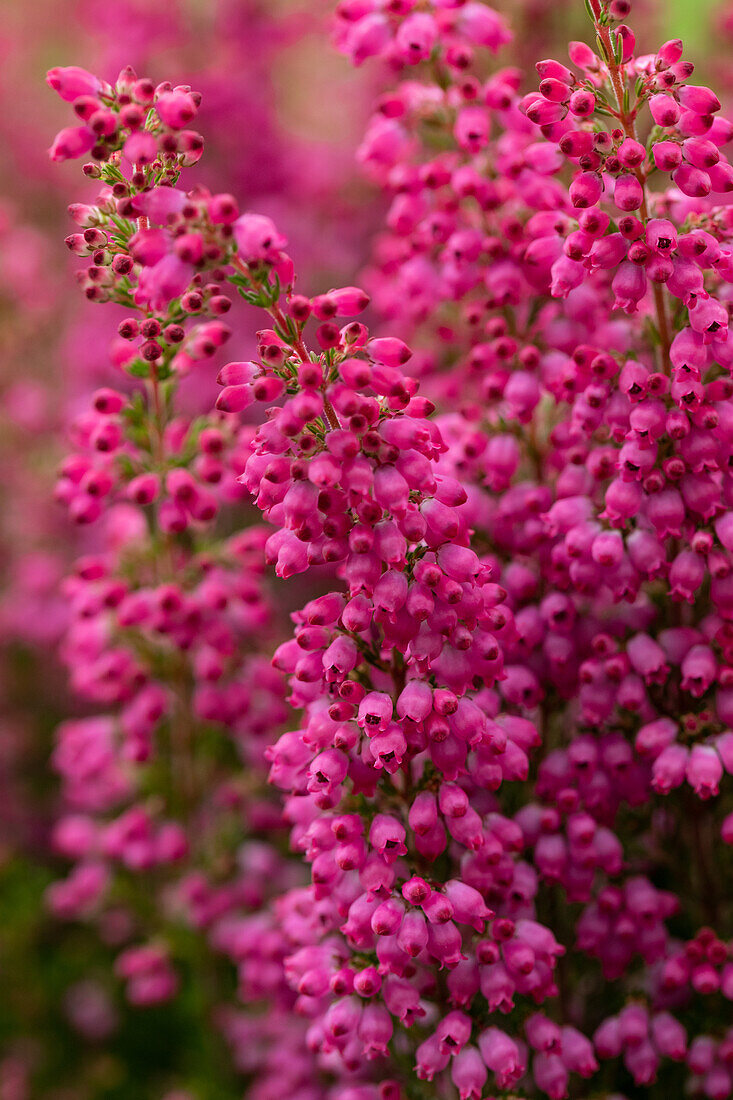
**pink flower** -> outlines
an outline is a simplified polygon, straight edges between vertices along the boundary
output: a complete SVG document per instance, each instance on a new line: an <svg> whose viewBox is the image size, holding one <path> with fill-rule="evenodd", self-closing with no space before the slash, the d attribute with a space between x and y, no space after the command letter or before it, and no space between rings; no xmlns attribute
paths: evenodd
<svg viewBox="0 0 733 1100"><path fill-rule="evenodd" d="M234 223L234 234L240 254L245 263L253 263L263 260L272 261L286 244L286 239L278 233L272 221L265 216L253 214L245 214Z"/></svg>
<svg viewBox="0 0 733 1100"><path fill-rule="evenodd" d="M90 151L96 141L91 130L85 126L64 128L57 134L49 151L50 158L54 161L61 161L69 159L75 159Z"/></svg>
<svg viewBox="0 0 733 1100"><path fill-rule="evenodd" d="M51 68L46 75L46 83L65 101L72 102L82 96L96 96L102 88L102 83L96 76L84 69L76 66Z"/></svg>

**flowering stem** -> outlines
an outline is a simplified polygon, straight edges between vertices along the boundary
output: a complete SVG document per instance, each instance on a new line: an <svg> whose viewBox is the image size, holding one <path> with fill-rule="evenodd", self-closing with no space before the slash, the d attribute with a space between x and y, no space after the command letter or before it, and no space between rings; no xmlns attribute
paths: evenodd
<svg viewBox="0 0 733 1100"><path fill-rule="evenodd" d="M185 818L189 818L196 805L197 788L196 765L194 751L194 731L191 720L192 712L192 702L190 689L187 679L185 665L181 664L173 680L175 695L175 703L170 722L171 750L171 764L174 775L178 777L178 788L182 799Z"/></svg>
<svg viewBox="0 0 733 1100"><path fill-rule="evenodd" d="M274 302L266 306L266 311L284 335L288 333L288 321L278 303ZM311 358L299 330L289 342L302 363L311 363ZM341 427L338 417L331 403L323 391L324 414L330 428L335 430ZM250 269L234 254L231 258L231 265L244 276L257 288L261 286L254 278Z"/></svg>
<svg viewBox="0 0 733 1100"><path fill-rule="evenodd" d="M164 466L164 446L162 410L159 383L156 370L153 365L150 378L153 412L153 421L151 435L151 443L154 447L154 457L159 466L162 474Z"/></svg>
<svg viewBox="0 0 733 1100"><path fill-rule="evenodd" d="M602 20L601 0L589 0L594 17L594 25L599 40L603 47L607 68L618 106L618 118L628 138L636 141L635 108L625 108L625 77L622 64L617 63L610 29ZM667 375L671 373L670 358L671 339L665 292L661 284L653 282L653 291L658 329L661 345L661 353L663 372ZM649 216L645 177L640 166L633 170L642 189L642 200L640 211L643 222L647 223Z"/></svg>

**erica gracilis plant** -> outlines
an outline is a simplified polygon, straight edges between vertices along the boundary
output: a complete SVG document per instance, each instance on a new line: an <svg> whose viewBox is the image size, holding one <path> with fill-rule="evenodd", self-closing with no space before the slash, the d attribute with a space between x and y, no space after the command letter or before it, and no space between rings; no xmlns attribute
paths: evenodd
<svg viewBox="0 0 733 1100"><path fill-rule="evenodd" d="M490 71L486 56L510 41L504 21L484 4L340 4L335 39L356 64L381 55L398 81L380 97L359 157L391 202L367 281L389 324L375 335L358 320L370 296L353 285L306 298L277 227L261 213L240 215L232 198L178 188L178 168L201 149L188 126L197 104L189 88L143 88L149 115L119 99L142 94L56 75L85 124L56 138L54 156L93 154L113 189L74 250L101 250L83 279L91 296L130 298L144 316L125 331L139 346L127 370L148 380L148 409L155 410L156 377L170 383L226 335L216 318L186 329L185 318L223 310L223 283L268 315L253 360L223 366L216 414L242 456L239 482L271 527L262 552L280 579L307 573L326 588L293 616L294 634L274 651L274 665L288 676L293 729L277 737L274 701L267 758L295 851L309 867L309 884L276 886L260 917L278 938L269 992L283 1025L270 1036L276 1046L299 1034L302 1095L357 1100L429 1097L671 1095L684 1075L692 1093L724 1098L733 1092L730 858L733 829L727 774L733 771L731 446L733 418L728 300L733 254L727 194L733 179L724 151L733 134L713 91L695 84L679 41L638 57L626 2L589 0L594 44L570 43L569 62L539 60L539 90L521 97L522 74L511 68ZM209 514L197 514L204 459L195 464L165 462L165 529L179 558ZM95 518L85 478L71 464L63 489L79 519ZM259 946L244 932L233 953L256 974ZM215 615L222 613L235 577L224 572ZM184 650L199 645L200 618L192 619ZM230 923L214 939L231 948ZM113 451L130 446L114 431Z"/></svg>

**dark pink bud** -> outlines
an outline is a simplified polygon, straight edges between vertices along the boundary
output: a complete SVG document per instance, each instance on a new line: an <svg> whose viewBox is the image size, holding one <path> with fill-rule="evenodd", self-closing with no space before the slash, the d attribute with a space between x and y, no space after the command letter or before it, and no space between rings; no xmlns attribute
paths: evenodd
<svg viewBox="0 0 733 1100"><path fill-rule="evenodd" d="M711 745L695 744L690 751L686 764L685 772L687 780L701 799L707 799L719 793L719 783L723 773L723 768L719 755Z"/></svg>
<svg viewBox="0 0 733 1100"><path fill-rule="evenodd" d="M575 177L570 186L569 192L572 204L577 208L585 208L597 205L602 193L602 185L600 177L596 173L585 172Z"/></svg>
<svg viewBox="0 0 733 1100"><path fill-rule="evenodd" d="M367 351L372 359L389 367L396 368L407 362L411 357L412 353L405 343L397 338L388 337L370 340L367 345Z"/></svg>
<svg viewBox="0 0 733 1100"><path fill-rule="evenodd" d="M676 63L682 57L683 49L683 42L679 39L666 41L660 48L657 54L658 59L665 65L671 65Z"/></svg>
<svg viewBox="0 0 733 1100"><path fill-rule="evenodd" d="M532 1068L534 1079L539 1089L548 1095L551 1100L562 1100L567 1096L568 1072L559 1054L553 1053L548 1054L539 1053L533 1058Z"/></svg>
<svg viewBox="0 0 733 1100"><path fill-rule="evenodd" d="M561 121L565 117L567 110L565 104L550 102L539 94L533 93L523 98L521 107L529 120L537 126L549 126Z"/></svg>
<svg viewBox="0 0 733 1100"><path fill-rule="evenodd" d="M377 936L389 936L396 935L400 928L404 915L404 907L397 899L389 898L377 905L371 917L371 929Z"/></svg>
<svg viewBox="0 0 733 1100"><path fill-rule="evenodd" d="M408 717L416 722L421 722L431 713L433 704L431 687L422 680L413 680L408 682L398 698L396 708L398 718Z"/></svg>
<svg viewBox="0 0 733 1100"><path fill-rule="evenodd" d="M416 64L429 58L438 37L438 27L434 17L426 12L415 12L407 17L400 25L396 37L396 42L400 50L401 55L408 64Z"/></svg>
<svg viewBox="0 0 733 1100"><path fill-rule="evenodd" d="M459 1100L480 1100L483 1095L483 1088L488 1076L486 1067L477 1049L471 1045L465 1047L454 1057L451 1069L451 1080L458 1090Z"/></svg>
<svg viewBox="0 0 733 1100"><path fill-rule="evenodd" d="M621 24L616 31L616 35L621 45L621 59L623 64L627 64L632 60L636 43L634 34L628 26Z"/></svg>
<svg viewBox="0 0 733 1100"><path fill-rule="evenodd" d="M659 1058L651 1042L644 1040L636 1045L630 1046L625 1053L624 1062L637 1085L649 1085L654 1081L659 1063Z"/></svg>
<svg viewBox="0 0 733 1100"><path fill-rule="evenodd" d="M728 329L728 312L724 305L713 297L698 299L689 309L690 324L693 330L702 336L703 343L707 344L714 339L726 338Z"/></svg>
<svg viewBox="0 0 733 1100"><path fill-rule="evenodd" d="M586 275L586 268L580 263L562 255L553 263L551 271L552 278L551 287L551 293L553 297L567 298L568 294L582 283Z"/></svg>
<svg viewBox="0 0 733 1100"><path fill-rule="evenodd" d="M86 126L68 128L61 130L56 136L49 151L50 158L55 161L78 158L91 150L95 142L95 137L92 131Z"/></svg>
<svg viewBox="0 0 733 1100"><path fill-rule="evenodd" d="M627 652L633 668L648 683L664 683L669 675L669 667L666 662L664 652L659 644L647 634L639 633L631 638L627 644Z"/></svg>
<svg viewBox="0 0 733 1100"><path fill-rule="evenodd" d="M377 814L370 827L369 838L371 844L384 858L388 863L392 863L401 856L406 854L407 850L404 843L406 832L404 826L396 819L386 814Z"/></svg>
<svg viewBox="0 0 733 1100"><path fill-rule="evenodd" d="M628 261L621 264L612 282L612 288L615 295L614 308L620 309L629 314L637 312L638 304L646 292L647 286L646 274L642 267Z"/></svg>
<svg viewBox="0 0 733 1100"><path fill-rule="evenodd" d="M336 1001L327 1009L324 1019L324 1029L338 1045L342 1045L346 1037L356 1031L360 1023L362 1012L362 1007L359 1001L354 997L347 997Z"/></svg>
<svg viewBox="0 0 733 1100"><path fill-rule="evenodd" d="M652 153L656 167L661 171L669 173L673 172L682 163L682 150L679 145L671 141L661 141L655 143L652 148Z"/></svg>
<svg viewBox="0 0 733 1100"><path fill-rule="evenodd" d="M436 1035L441 1051L449 1050L453 1054L463 1047L470 1037L472 1026L470 1017L459 1011L454 1011L445 1016L439 1023L436 1029Z"/></svg>
<svg viewBox="0 0 733 1100"><path fill-rule="evenodd" d="M663 750L655 760L652 769L652 786L658 793L667 794L671 790L681 785L684 780L685 776L689 750L682 745L672 744Z"/></svg>
<svg viewBox="0 0 733 1100"><path fill-rule="evenodd" d="M462 938L460 932L454 923L450 920L442 923L430 923L428 929L428 944L427 949L430 955L437 960L440 968L445 966L451 969L458 965L463 957L462 952Z"/></svg>
<svg viewBox="0 0 733 1100"><path fill-rule="evenodd" d="M393 708L392 699L386 693L370 692L362 700L359 705L358 718L359 725L369 733L385 730L393 715Z"/></svg>
<svg viewBox="0 0 733 1100"><path fill-rule="evenodd" d="M486 921L493 915L492 911L486 906L483 898L479 892L472 887L454 879L448 881L445 886L445 893L452 906L455 921L473 926L477 932L482 932Z"/></svg>
<svg viewBox="0 0 733 1100"><path fill-rule="evenodd" d="M707 173L710 179L712 191L718 194L725 194L733 191L733 166L725 162L720 162L707 169Z"/></svg>
<svg viewBox="0 0 733 1100"><path fill-rule="evenodd" d="M408 818L411 829L418 835L426 835L434 828L437 822L437 803L434 795L427 791L422 791L416 796L408 813Z"/></svg>
<svg viewBox="0 0 733 1100"><path fill-rule="evenodd" d="M412 909L406 913L399 929L397 939L399 945L410 957L415 958L424 950L428 942L428 931L426 919L423 914L416 909Z"/></svg>
<svg viewBox="0 0 733 1100"><path fill-rule="evenodd" d="M589 154L593 148L593 136L590 132L578 130L572 130L562 136L559 143L560 148L564 155L573 159L578 159L583 156ZM591 95L591 99L595 102ZM571 97L571 105L573 101Z"/></svg>
<svg viewBox="0 0 733 1100"><path fill-rule="evenodd" d="M390 1013L398 1018L407 1026L411 1026L416 1017L425 1016L425 1011L420 1005L419 993L413 984L403 979L391 975L385 980L382 991L384 1001Z"/></svg>
<svg viewBox="0 0 733 1100"><path fill-rule="evenodd" d="M589 252L589 258L592 266L604 269L610 269L616 267L627 255L627 243L620 233L619 233L606 235L595 241Z"/></svg>
<svg viewBox="0 0 733 1100"><path fill-rule="evenodd" d="M555 103L562 103L567 102L570 97L571 91L566 83L553 77L546 77L541 80L539 87L539 91L544 98Z"/></svg>
<svg viewBox="0 0 733 1100"><path fill-rule="evenodd" d="M425 1041L417 1048L415 1070L417 1077L422 1080L432 1081L437 1073L442 1072L450 1061L451 1053L450 1049L441 1050L440 1044L437 1035L433 1035Z"/></svg>
<svg viewBox="0 0 733 1100"><path fill-rule="evenodd" d="M695 594L703 582L705 575L705 564L703 559L692 550L679 552L672 563L670 573L671 594L673 598L686 600L693 603Z"/></svg>
<svg viewBox="0 0 733 1100"><path fill-rule="evenodd" d="M646 156L645 146L631 138L626 138L619 147L616 154L622 165L626 168L635 168L642 164Z"/></svg>
<svg viewBox="0 0 733 1100"><path fill-rule="evenodd" d="M557 61L552 59L536 62L535 67L541 79L550 78L559 80L568 85L574 84L576 80L575 74L569 69Z"/></svg>
<svg viewBox="0 0 733 1100"><path fill-rule="evenodd" d="M703 197L709 194L712 188L710 177L707 172L682 162L672 173L672 178L677 187L686 195L693 197Z"/></svg>
<svg viewBox="0 0 733 1100"><path fill-rule="evenodd" d="M680 115L680 108L676 101L669 95L661 93L652 96L649 101L649 105L654 122L658 125L664 127L670 127L675 125L679 119Z"/></svg>
<svg viewBox="0 0 733 1100"><path fill-rule="evenodd" d="M364 1052L364 1056L369 1060L378 1057L386 1056L389 1042L393 1033L393 1024L389 1013L383 1005L370 1003L364 1006L358 1028L358 1033Z"/></svg>
<svg viewBox="0 0 733 1100"><path fill-rule="evenodd" d="M643 189L635 175L625 174L617 178L614 191L614 204L623 211L631 211L639 209L643 200Z"/></svg>
<svg viewBox="0 0 733 1100"><path fill-rule="evenodd" d="M703 86L685 85L678 89L677 94L680 102L684 108L698 115L706 115L713 114L721 109L720 99L708 88Z"/></svg>
<svg viewBox="0 0 733 1100"><path fill-rule="evenodd" d="M495 1027L489 1027L479 1034L478 1044L483 1059L487 1066L496 1076L497 1086L501 1089L509 1088L525 1074L526 1066L518 1046L507 1034Z"/></svg>
<svg viewBox="0 0 733 1100"><path fill-rule="evenodd" d="M582 1077L591 1077L598 1069L598 1063L594 1055L593 1046L590 1040L574 1027L564 1026L561 1030L561 1059L568 1070L579 1073Z"/></svg>
<svg viewBox="0 0 733 1100"><path fill-rule="evenodd" d="M241 257L245 263L254 263L264 260L271 261L277 258L278 253L287 243L286 239L280 235L271 219L262 215L248 213L240 217L234 224L234 235Z"/></svg>
<svg viewBox="0 0 733 1100"><path fill-rule="evenodd" d="M584 118L590 117L594 113L596 105L595 97L590 90L583 88L573 92L568 101L568 107L570 114L577 117ZM568 153L562 147L562 141L560 142L561 148L565 155L574 156L583 154Z"/></svg>
<svg viewBox="0 0 733 1100"><path fill-rule="evenodd" d="M155 108L158 115L164 124L172 129L179 130L184 129L193 119L197 112L197 105L192 95L188 92L178 89L169 92L165 92L156 99Z"/></svg>
<svg viewBox="0 0 733 1100"><path fill-rule="evenodd" d="M586 43L577 41L570 41L568 49L568 53L572 63L583 69L587 69L592 71L598 68L599 64L599 59L593 51Z"/></svg>
<svg viewBox="0 0 733 1100"><path fill-rule="evenodd" d="M96 96L102 89L102 81L85 69L75 66L51 68L46 75L46 83L65 101L72 102L82 96Z"/></svg>
<svg viewBox="0 0 733 1100"><path fill-rule="evenodd" d="M661 1055L681 1062L685 1057L687 1049L687 1037L683 1025L673 1016L667 1012L659 1012L653 1017L651 1023L651 1036L655 1046Z"/></svg>
<svg viewBox="0 0 733 1100"><path fill-rule="evenodd" d="M137 476L130 481L127 487L127 494L129 499L140 505L146 505L152 503L157 497L159 490L159 480L158 475L151 473L146 473Z"/></svg>

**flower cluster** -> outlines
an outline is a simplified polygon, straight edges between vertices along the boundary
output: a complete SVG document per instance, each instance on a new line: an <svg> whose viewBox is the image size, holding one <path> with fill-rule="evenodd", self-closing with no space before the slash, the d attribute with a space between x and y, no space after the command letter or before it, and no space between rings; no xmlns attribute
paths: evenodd
<svg viewBox="0 0 733 1100"><path fill-rule="evenodd" d="M181 989L180 967L192 966L174 935L177 924L188 922L215 954L229 953L223 926L261 907L278 886L285 890L295 878L275 847L255 838L283 829L282 814L265 793L265 745L285 718L282 679L265 654L277 637L276 613L264 579L266 531L254 524L238 479L245 467L252 431L225 410L192 416L180 394L180 382L198 363L212 358L231 332L219 319L232 304L215 279L225 277L220 265L249 229L230 196L178 190L162 164L125 166L112 143L95 147L86 175L102 179L103 190L90 204L72 204L70 215L83 230L66 240L73 253L87 261L79 279L88 300L123 306L116 357L121 384L98 389L70 429L75 449L61 464L55 495L74 521L89 530L89 542L63 587L70 614L61 652L73 691L96 712L60 725L52 763L62 778L66 812L54 826L54 849L76 864L67 878L49 887L48 904L59 917L93 920L119 953L114 967L131 1005L148 1006L168 1001ZM52 72L50 80L64 96L79 92L78 73ZM120 116L125 113L125 73L116 91Z"/></svg>
<svg viewBox="0 0 733 1100"><path fill-rule="evenodd" d="M381 4L374 0L361 1L343 0L337 6L334 32L337 45L357 66L372 57L380 57L399 67L412 67L429 60L436 49L446 50L447 61L458 69L470 66L472 48L481 47L495 52L512 38L503 18L489 6L477 0L462 4L454 4L431 0L417 11L414 2Z"/></svg>
<svg viewBox="0 0 733 1100"><path fill-rule="evenodd" d="M0 965L5 976L0 1063L0 1093L13 1097L94 1096L105 1080L126 1095L191 1099L198 1074L212 1090L229 1088L236 1077L210 1025L210 1007L199 993L203 959L191 960L203 937L185 939L180 920L166 921L164 935L181 994L141 1014L125 1000L125 982L115 979L111 960L129 943L145 942L157 923L149 919L153 898L162 917L163 881L202 864L197 822L189 823L169 791L158 737L166 738L165 718L152 737L152 755L145 767L121 757L115 733L113 750L152 823L140 845L154 849L159 825L171 821L185 832L190 854L174 863L151 862L133 877L104 855L109 870L103 905L61 925L42 900L50 882L62 872L54 818L88 811L59 804L58 778L49 767L54 724L96 713L99 704L67 693L57 651L75 596L76 578L62 586L76 556L100 554L110 494L95 522L92 496L81 492L78 507L91 521L77 526L51 499L56 466L67 449L70 421L75 453L88 451L79 431L80 410L93 407L95 390L112 388L126 398L139 384L119 376L126 349L113 335L117 323L137 310L94 309L79 297L58 239L94 227L66 222L65 202L95 205L95 182L79 185L77 165L51 163L46 150L68 107L38 77L50 60L78 64L109 79L125 63L179 86L193 71L204 105L191 125L207 135L207 160L195 169L196 181L218 181L218 191L234 191L248 204L277 205L278 217L308 253L307 272L352 267L351 251L370 212L343 183L356 172L348 152L333 141L294 135L288 119L300 106L277 103L273 90L315 36L296 8L215 1L204 10L191 3L73 0L62 11L43 0L32 11L12 1L6 17L2 88L24 109L6 113L1 125L7 155L0 200L2 351L1 461L3 506L0 673L4 684L0 759L1 819L0 892L5 900ZM221 905L228 885L247 909L262 904L236 869L245 832L275 836L281 820L271 799L251 798L256 781L238 778L216 791L217 839L206 854L212 900ZM232 779L241 747L248 762L260 753L246 751L251 708L231 750L214 719L205 743L196 748ZM191 371L175 408L190 422L209 409L216 386L210 371ZM264 729L272 726L271 686L279 697L267 650L250 667L250 699L263 699ZM234 984L226 965L212 963L204 973L211 998L229 997ZM249 517L240 503L222 501L216 529L228 536ZM131 935L113 932L122 907L142 918ZM101 831L130 804L126 795L115 810L91 814ZM345 78L327 66L310 83L329 89ZM235 569L256 581L261 561L258 551ZM344 125L359 106L360 84L351 81ZM146 1046L154 1034L165 1054L151 1063ZM276 636L259 618L249 641ZM189 520L201 547L211 542L203 528ZM169 672L158 667L145 673L164 685ZM271 891L278 875L271 871L264 881ZM129 163L118 153L125 178ZM120 413L126 434L127 408Z"/></svg>
<svg viewBox="0 0 733 1100"><path fill-rule="evenodd" d="M483 55L508 41L502 19L484 4L339 4L335 39L356 65L374 55L388 60L398 82L380 97L358 157L390 205L364 284L304 295L283 235L267 215L240 212L232 196L176 186L189 152L178 136L199 105L188 87L153 89L143 133L134 111L140 83L125 73L113 90L78 70L53 71L50 80L84 118L88 99L107 121L103 140L57 138L55 156L93 153L88 174L105 185L93 204L75 207L71 251L92 261L80 278L87 297L123 306L121 365L133 391L101 390L76 426L77 451L63 465L58 495L78 521L104 520L103 547L83 558L68 586L74 616L63 649L75 689L105 712L62 726L55 757L76 814L58 826L58 846L80 864L50 895L61 914L93 911L116 875L185 862L160 909L180 909L237 968L242 1000L270 1003L270 1020L228 1007L219 1019L257 1098L269 1095L287 1050L290 1091L312 1100L404 1100L426 1080L437 1097L479 1100L497 1088L562 1099L581 1088L675 1089L685 1061L692 1089L720 1100L731 1094L726 1013L710 994L729 996L731 892L715 863L733 836L722 802L733 763L732 361L728 334L733 222L709 197L731 189L723 149L733 134L712 91L693 85L678 42L638 59L623 0L588 0L597 49L572 43L570 63L539 62L540 90L522 97L518 70L487 71ZM211 724L227 728L246 764L237 805L253 830L284 821L307 880L273 849L250 841L231 880L217 883L207 851L234 796L206 768ZM236 296L265 313L253 356L219 365L217 407L195 422L176 408L179 379L214 357L232 334L220 319ZM174 995L176 972L165 944L156 940L121 953L116 967L136 1003ZM274 637L263 563L306 596L265 673L262 649ZM257 792L264 757L283 802L281 815ZM286 675L294 727L284 732L279 673ZM139 767L158 787L146 806L135 790ZM147 164L136 155L136 139L149 134L157 149ZM221 534L221 513L237 504L236 533ZM369 305L388 325L371 331L360 319ZM250 503L271 527L243 526Z"/></svg>
<svg viewBox="0 0 733 1100"><path fill-rule="evenodd" d="M319 306L290 299L276 367L271 353L261 363L262 391L293 392L258 431L243 479L267 518L282 525L267 543L278 574L287 575L321 563L335 565L344 589L312 600L296 617L296 634L275 654L275 663L291 675L291 703L304 709L305 723L268 750L272 779L289 793L285 813L294 823L293 841L311 863L314 942L285 964L303 1011L313 1018L312 1041L350 1068L385 1052L396 1020L407 1026L424 1017L436 1027L417 1052L417 1074L430 1079L470 1040L470 1017L458 1009L441 1018L439 1005L431 1002L432 970L450 968L451 999L467 1009L481 986L492 1007L511 1008L515 992L541 1000L555 990L552 975L560 946L534 920L516 855L522 848L521 832L487 800L472 805L467 789L495 791L504 779L527 777L527 752L538 738L532 722L503 714L495 685L504 676L502 644L516 629L501 588L492 581L492 561L470 550L462 513L468 497L456 479L439 471L444 442L427 417L432 405L416 395L416 383L399 369L411 353L396 337L370 338L362 324L322 324L316 334L322 353L306 356L297 316ZM487 1068L470 1046L453 1064L457 1081L472 1080ZM489 943L473 939L494 913L485 896L511 911ZM436 878L432 864L449 849L460 862L460 877ZM278 287L258 272L249 279L271 303ZM369 801L360 814L350 810L355 796Z"/></svg>
<svg viewBox="0 0 733 1100"><path fill-rule="evenodd" d="M132 68L124 69L113 87L82 68L70 66L48 70L47 83L64 100L73 104L74 113L84 124L59 131L50 149L51 158L58 161L90 154L97 160L107 160L113 152L121 151L127 161L146 177L152 173L174 175L180 167L196 163L204 149L201 134L186 128L196 116L201 97L188 86L173 86L168 82L156 86L149 79L139 79Z"/></svg>
<svg viewBox="0 0 733 1100"><path fill-rule="evenodd" d="M525 691L504 702L542 709L541 733L552 744L563 729L571 731L539 764L534 802L515 814L542 884L560 884L568 900L587 904L577 924L577 949L600 957L607 980L626 980L640 955L653 974L681 951L665 924L676 912L695 922L690 902L659 889L646 877L659 846L680 835L670 811L630 840L622 830L628 814L687 780L699 799L716 799L728 769L727 646L727 486L729 218L705 198L729 189L724 153L732 132L712 91L688 84L693 66L681 62L681 43L668 43L654 57L633 58L633 35L618 22L629 10L592 4L600 53L572 44L569 56L583 77L552 60L538 63L542 87L519 103L523 115L541 129L532 146L508 111L489 121L483 105L474 112L475 136L467 140L452 109L467 94L492 106L488 83L431 74L409 93L422 112L406 128L398 109L388 148L367 146L365 162L393 197L388 234L379 242L369 287L389 318L414 345L431 395L464 403L461 411L436 418L450 447L445 460L470 491L473 527L503 558L497 578L507 591L519 638L505 650L507 680L522 673ZM724 912L695 807L696 823L685 837L700 865L693 883L707 920ZM662 1057L681 1058L662 1046L636 1081L650 1085ZM558 187L561 164L552 147L578 167L566 191ZM440 184L430 151L436 130L442 134ZM669 998L652 978L650 996L664 1008ZM730 819L705 824L730 840ZM549 1095L565 1095L565 1082L549 1085L534 1080ZM501 156L531 152L509 172ZM664 171L677 189L652 193ZM461 312L434 313L445 302L461 302ZM469 164L481 184L461 187ZM445 223L435 209L445 183ZM636 136L648 111L646 147ZM449 235L461 221L468 228L459 241ZM376 115L372 133L389 133ZM501 296L493 297L494 279L504 280ZM632 858L639 841L649 858ZM483 409L471 399L479 382Z"/></svg>

